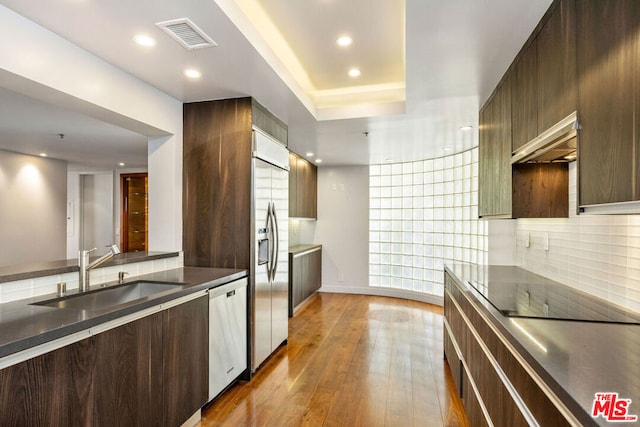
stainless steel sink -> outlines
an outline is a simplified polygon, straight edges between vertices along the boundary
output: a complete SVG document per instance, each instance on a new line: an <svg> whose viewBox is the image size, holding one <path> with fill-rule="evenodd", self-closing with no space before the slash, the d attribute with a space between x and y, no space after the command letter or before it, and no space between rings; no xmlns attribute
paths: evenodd
<svg viewBox="0 0 640 427"><path fill-rule="evenodd" d="M44 301L33 303L33 305L37 305L58 308L94 311L99 311L107 309L129 302L145 298L157 294L181 287L181 284L158 282L146 282L140 281L122 285L100 289Z"/></svg>

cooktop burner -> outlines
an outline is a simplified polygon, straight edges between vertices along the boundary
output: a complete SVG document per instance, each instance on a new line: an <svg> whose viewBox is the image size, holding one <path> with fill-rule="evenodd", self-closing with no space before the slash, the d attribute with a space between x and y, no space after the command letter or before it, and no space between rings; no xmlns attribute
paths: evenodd
<svg viewBox="0 0 640 427"><path fill-rule="evenodd" d="M569 320L629 324L640 324L640 314L629 311L624 308L570 287L558 284L548 285L544 283L519 283L495 281L490 281L489 285L476 281L467 282L476 289L492 305L504 315L510 317L535 318L541 318L557 320Z"/></svg>

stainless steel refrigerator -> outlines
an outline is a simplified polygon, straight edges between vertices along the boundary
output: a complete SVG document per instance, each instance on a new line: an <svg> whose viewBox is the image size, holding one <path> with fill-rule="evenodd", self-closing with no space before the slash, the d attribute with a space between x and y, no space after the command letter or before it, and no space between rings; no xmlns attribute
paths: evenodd
<svg viewBox="0 0 640 427"><path fill-rule="evenodd" d="M251 320L251 368L254 372L271 353L288 339L288 191L288 149L258 129L254 129L253 134L252 182L253 200L253 208L252 221L254 225L252 233L253 249L253 273L250 278L252 283Z"/></svg>

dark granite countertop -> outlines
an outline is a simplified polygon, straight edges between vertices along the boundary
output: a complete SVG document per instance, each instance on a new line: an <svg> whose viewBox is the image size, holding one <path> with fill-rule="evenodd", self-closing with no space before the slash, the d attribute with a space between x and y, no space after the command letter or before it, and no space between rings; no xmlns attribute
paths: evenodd
<svg viewBox="0 0 640 427"><path fill-rule="evenodd" d="M619 423L609 423L601 417L594 420L590 416L595 396L597 392L617 392L620 399L631 399L629 414L640 415L640 325L564 320L553 320L541 318L516 318L504 316L475 289L468 282L475 281L486 283L509 280L517 284L542 283L551 286L563 286L558 283L517 267L505 266L481 266L470 264L458 264L444 267L456 280L467 296L471 297L475 304L491 321L556 395L571 409L580 412L578 418L603 425L619 425Z"/></svg>
<svg viewBox="0 0 640 427"><path fill-rule="evenodd" d="M0 283L28 279L79 271L78 263L78 259L69 259L67 260L54 261L13 266L0 267ZM106 267L154 260L179 256L179 252L129 252L116 255L108 261L102 264L101 267ZM92 261L100 256L100 254L90 259Z"/></svg>
<svg viewBox="0 0 640 427"><path fill-rule="evenodd" d="M323 246L320 244L301 244L299 245L290 246L289 249L289 253L294 255L299 253L304 252L318 248L320 248Z"/></svg>
<svg viewBox="0 0 640 427"><path fill-rule="evenodd" d="M149 281L178 283L184 285L176 288L100 311L92 311L32 305L30 304L56 298L56 293L7 303L0 304L0 357L4 357L18 352L95 326L202 290L216 287L247 276L246 270L185 267L159 272L146 274L130 278L127 282ZM117 286L116 281L97 286L91 289ZM72 291L67 295L73 295L78 291Z"/></svg>

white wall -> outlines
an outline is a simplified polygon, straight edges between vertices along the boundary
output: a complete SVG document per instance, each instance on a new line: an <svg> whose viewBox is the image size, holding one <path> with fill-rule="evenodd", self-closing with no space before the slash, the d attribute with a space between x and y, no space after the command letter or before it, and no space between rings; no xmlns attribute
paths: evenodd
<svg viewBox="0 0 640 427"><path fill-rule="evenodd" d="M19 15L0 4L0 38L12 42L0 44L0 85L24 94L149 136L149 223L150 229L149 250L182 250L182 103Z"/></svg>
<svg viewBox="0 0 640 427"><path fill-rule="evenodd" d="M0 150L0 266L4 266L65 259L67 165L62 161L31 156Z"/></svg>
<svg viewBox="0 0 640 427"><path fill-rule="evenodd" d="M348 167L318 167L318 217L312 242L303 240L302 243L315 243L323 245L322 292L371 293L368 283L368 250L369 170L367 166L350 166ZM311 228L307 223L300 228Z"/></svg>

